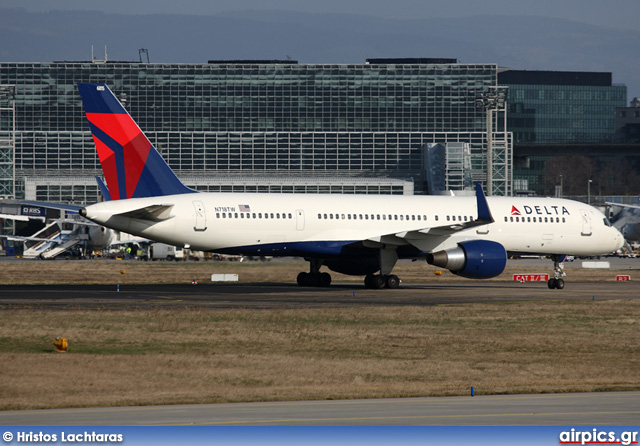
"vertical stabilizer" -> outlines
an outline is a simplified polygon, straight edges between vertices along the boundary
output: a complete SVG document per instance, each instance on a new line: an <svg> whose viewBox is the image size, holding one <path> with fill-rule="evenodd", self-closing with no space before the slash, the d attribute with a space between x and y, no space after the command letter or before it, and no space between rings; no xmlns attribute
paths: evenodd
<svg viewBox="0 0 640 446"><path fill-rule="evenodd" d="M91 84L79 83L78 87L108 188L111 200L169 195L196 192L183 185L111 91L105 84Z"/></svg>

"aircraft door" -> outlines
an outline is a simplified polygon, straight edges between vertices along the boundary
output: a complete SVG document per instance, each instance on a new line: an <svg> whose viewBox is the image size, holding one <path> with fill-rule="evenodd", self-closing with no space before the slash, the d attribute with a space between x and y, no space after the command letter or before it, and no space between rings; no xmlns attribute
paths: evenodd
<svg viewBox="0 0 640 446"><path fill-rule="evenodd" d="M592 230L591 219L587 210L581 209L582 230L581 235L585 236L589 236L592 234Z"/></svg>
<svg viewBox="0 0 640 446"><path fill-rule="evenodd" d="M206 220L206 214L204 206L202 202L198 200L192 202L193 203L195 214L195 222L194 231L204 231L207 229Z"/></svg>
<svg viewBox="0 0 640 446"><path fill-rule="evenodd" d="M305 220L304 211L302 210L296 210L296 230L299 231L303 231L305 227Z"/></svg>

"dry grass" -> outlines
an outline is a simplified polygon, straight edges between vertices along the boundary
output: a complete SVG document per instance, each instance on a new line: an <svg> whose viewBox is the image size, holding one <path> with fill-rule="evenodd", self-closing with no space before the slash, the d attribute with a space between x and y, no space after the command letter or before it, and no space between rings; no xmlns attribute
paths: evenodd
<svg viewBox="0 0 640 446"><path fill-rule="evenodd" d="M284 282L295 283L297 274L301 271L308 271L309 263L301 261L243 262L172 262L160 261L156 262L101 260L69 261L22 261L3 262L0 271L0 284L129 284L152 283L188 283L195 279L200 282L208 282L212 273L238 273L241 282ZM449 271L428 265L425 261L411 262L398 262L393 271L406 283L436 281L461 280ZM608 270L599 270L576 268L571 268L570 279L577 281L615 281L615 272ZM517 263L511 263L501 275L491 280L504 281L511 281L514 273L532 272L539 273L552 273L552 261L547 261L544 267L530 267L525 260L520 267ZM333 282L363 283L363 276L348 276L332 272ZM442 271L442 276L435 276L435 271Z"/></svg>
<svg viewBox="0 0 640 446"><path fill-rule="evenodd" d="M640 389L640 331L638 327L639 301L565 302L547 301L505 304L481 304L422 307L274 310L55 311L22 309L0 311L0 409L280 400L417 396L467 394L473 384L478 394ZM58 334L69 338L70 352L62 354L54 352L52 340Z"/></svg>

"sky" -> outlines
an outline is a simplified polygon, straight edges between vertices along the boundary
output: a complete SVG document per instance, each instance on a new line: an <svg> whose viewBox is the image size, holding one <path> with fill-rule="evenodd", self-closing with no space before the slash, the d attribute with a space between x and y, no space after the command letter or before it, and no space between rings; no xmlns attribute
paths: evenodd
<svg viewBox="0 0 640 446"><path fill-rule="evenodd" d="M4 7L17 7L32 11L44 12L52 10L90 10L124 14L174 13L187 14L212 15L230 11L263 10L284 10L317 13L337 13L364 14L388 18L403 18L465 17L481 15L528 15L569 19L579 22L621 29L640 30L640 0L537 0L533 1L513 0L324 0L148 0L56 0L3 0Z"/></svg>

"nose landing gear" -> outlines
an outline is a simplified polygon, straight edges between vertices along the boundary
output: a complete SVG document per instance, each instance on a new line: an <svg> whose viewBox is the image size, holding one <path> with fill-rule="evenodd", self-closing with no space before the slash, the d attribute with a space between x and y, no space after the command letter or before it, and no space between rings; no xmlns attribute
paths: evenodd
<svg viewBox="0 0 640 446"><path fill-rule="evenodd" d="M564 271L564 261L567 256L553 255L551 257L554 262L554 277L548 280L548 285L549 289L563 289L565 284L562 278L566 276L566 274Z"/></svg>

